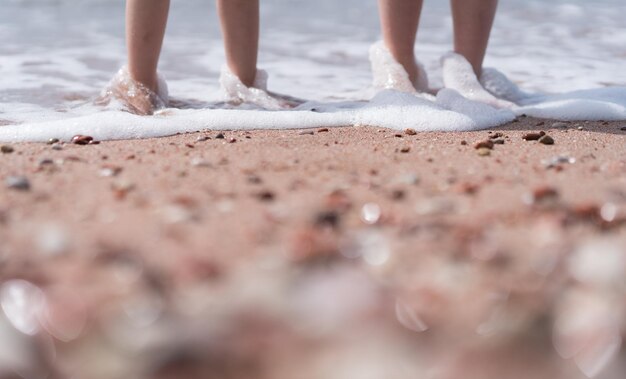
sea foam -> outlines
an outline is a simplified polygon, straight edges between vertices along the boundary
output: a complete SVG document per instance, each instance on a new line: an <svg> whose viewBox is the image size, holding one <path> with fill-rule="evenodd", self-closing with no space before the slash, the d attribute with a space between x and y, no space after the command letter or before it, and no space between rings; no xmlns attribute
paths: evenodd
<svg viewBox="0 0 626 379"><path fill-rule="evenodd" d="M564 120L626 120L626 88L597 89L560 94L541 94L525 92L496 69L487 69L479 81L469 64L460 54L448 53L442 59L444 88L435 95L407 91L408 77L381 44L376 44L371 51L374 82L385 85L370 101L318 102L309 101L292 108L267 91L265 73L260 71L259 88L246 88L228 69L222 72L222 88L228 99L243 104L244 108L214 109L183 109L167 108L156 112L151 116L140 116L116 109L109 109L79 116L40 122L29 122L0 127L0 141L11 142L44 141L55 138L67 141L79 134L88 135L99 140L130 139L160 137L181 133L209 130L297 129L359 125L400 130L410 128L420 131L465 131L492 128L512 121L517 115L526 114L532 116Z"/></svg>

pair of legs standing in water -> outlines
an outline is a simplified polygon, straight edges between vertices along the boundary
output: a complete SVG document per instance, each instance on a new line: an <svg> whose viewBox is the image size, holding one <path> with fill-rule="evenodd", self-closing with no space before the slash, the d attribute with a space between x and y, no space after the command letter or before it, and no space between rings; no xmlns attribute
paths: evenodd
<svg viewBox="0 0 626 379"><path fill-rule="evenodd" d="M157 68L167 22L170 0L127 0L126 11L127 45L129 61L128 70L132 79L154 92L158 92ZM257 74L257 62L259 31L259 0L217 0L217 4L225 48L228 68L245 86L252 87ZM423 0L379 0L380 15L384 41L391 54L406 70L412 83L417 83L419 72L414 53L415 41L422 9ZM454 51L469 60L476 75L480 75L498 0L451 0L454 25Z"/></svg>

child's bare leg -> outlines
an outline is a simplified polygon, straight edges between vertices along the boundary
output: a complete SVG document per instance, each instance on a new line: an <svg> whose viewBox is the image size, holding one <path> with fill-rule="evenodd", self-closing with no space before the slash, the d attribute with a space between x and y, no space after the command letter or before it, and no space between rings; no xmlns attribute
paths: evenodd
<svg viewBox="0 0 626 379"><path fill-rule="evenodd" d="M255 80L258 51L259 29L259 0L218 0L218 8L224 40L226 53L227 63L231 71L240 79L242 83L249 87L253 86Z"/></svg>
<svg viewBox="0 0 626 379"><path fill-rule="evenodd" d="M165 32L170 0L127 0L126 9L126 35L129 60L128 68L131 76L134 80L139 82L154 92L158 90L157 66Z"/></svg>
<svg viewBox="0 0 626 379"><path fill-rule="evenodd" d="M455 52L465 57L470 63L477 77L481 76L483 63L496 11L498 0L451 0L453 18L454 22L454 48Z"/></svg>
<svg viewBox="0 0 626 379"><path fill-rule="evenodd" d="M406 70L412 83L416 83L419 72L415 58L414 49L417 31L423 3L423 0L379 0L380 18L382 27L383 37L385 44L393 56Z"/></svg>

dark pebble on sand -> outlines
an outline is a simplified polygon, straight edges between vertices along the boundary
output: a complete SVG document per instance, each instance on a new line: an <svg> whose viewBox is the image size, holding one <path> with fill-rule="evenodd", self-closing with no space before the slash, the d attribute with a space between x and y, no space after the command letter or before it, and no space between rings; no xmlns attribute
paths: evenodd
<svg viewBox="0 0 626 379"><path fill-rule="evenodd" d="M402 200L406 198L406 194L404 190L398 189L396 189L391 192L391 199L394 200L398 200L396 201Z"/></svg>
<svg viewBox="0 0 626 379"><path fill-rule="evenodd" d="M559 193L555 188L547 186L542 186L534 189L532 195L533 203L539 203L549 201L553 201L559 198Z"/></svg>
<svg viewBox="0 0 626 379"><path fill-rule="evenodd" d="M320 128L322 129L318 129L318 133L329 132L329 128Z"/></svg>
<svg viewBox="0 0 626 379"><path fill-rule="evenodd" d="M464 146L467 145L467 141L463 140L459 143Z"/></svg>
<svg viewBox="0 0 626 379"><path fill-rule="evenodd" d="M404 131L406 135L408 135L412 136L417 134L417 132L415 130L411 128L406 128L408 129L404 129L406 130Z"/></svg>
<svg viewBox="0 0 626 379"><path fill-rule="evenodd" d="M259 176L255 175L249 175L247 178L247 182L251 184L260 184L262 183L262 179Z"/></svg>
<svg viewBox="0 0 626 379"><path fill-rule="evenodd" d="M403 138L403 135L398 133L397 133L393 135L395 136L393 137L398 138Z"/></svg>
<svg viewBox="0 0 626 379"><path fill-rule="evenodd" d="M73 144L82 145L86 145L92 142L94 137L82 135L75 135L71 140L71 141Z"/></svg>
<svg viewBox="0 0 626 379"><path fill-rule="evenodd" d="M622 131L626 131L626 127L621 127L620 130Z"/></svg>
<svg viewBox="0 0 626 379"><path fill-rule="evenodd" d="M314 135L314 132L312 131L302 131L297 134L301 135Z"/></svg>
<svg viewBox="0 0 626 379"><path fill-rule="evenodd" d="M46 142L48 145L52 145L60 142L61 141L57 138L52 138L50 139Z"/></svg>
<svg viewBox="0 0 626 379"><path fill-rule="evenodd" d="M29 191L31 187L29 180L26 177L22 176L10 176L5 179L5 184L7 188L16 190L21 191Z"/></svg>
<svg viewBox="0 0 626 379"><path fill-rule="evenodd" d="M496 139L505 137L503 136L505 135L501 132L496 132L492 134L490 131L489 136L490 139Z"/></svg>
<svg viewBox="0 0 626 379"><path fill-rule="evenodd" d="M328 227L335 228L339 226L340 220L340 216L338 212L334 211L323 211L315 215L314 221L314 225L317 227Z"/></svg>
<svg viewBox="0 0 626 379"><path fill-rule="evenodd" d="M542 132L533 132L525 134L522 138L523 139L527 141L534 141L538 140L542 137L545 136L545 132L541 131Z"/></svg>
<svg viewBox="0 0 626 379"><path fill-rule="evenodd" d="M483 149L483 148L491 150L494 146L494 142L490 140L484 140L486 141L481 141L476 143L474 146L475 149Z"/></svg>
<svg viewBox="0 0 626 379"><path fill-rule="evenodd" d="M553 138L548 135L543 135L539 140L539 142L545 145L553 145L555 142Z"/></svg>
<svg viewBox="0 0 626 379"><path fill-rule="evenodd" d="M217 139L224 139L225 137L226 136L222 133L218 133L215 137Z"/></svg>
<svg viewBox="0 0 626 379"><path fill-rule="evenodd" d="M404 148L400 149L400 152L403 153L409 153L411 149L410 147L402 147Z"/></svg>
<svg viewBox="0 0 626 379"><path fill-rule="evenodd" d="M257 199L264 202L270 202L274 200L276 196L273 192L268 190L264 190L256 194Z"/></svg>
<svg viewBox="0 0 626 379"><path fill-rule="evenodd" d="M14 148L12 146L8 145L3 145L0 147L0 151L4 154L14 153Z"/></svg>
<svg viewBox="0 0 626 379"><path fill-rule="evenodd" d="M571 207L571 214L577 218L589 220L596 220L601 218L601 211L600 207L596 204L590 203L582 203L584 204L579 204Z"/></svg>
<svg viewBox="0 0 626 379"><path fill-rule="evenodd" d="M459 192L463 194L472 195L476 194L479 190L480 186L474 183L466 182L462 182L458 187Z"/></svg>
<svg viewBox="0 0 626 379"><path fill-rule="evenodd" d="M496 139L492 140L494 144L498 144L502 145L505 144L505 140L501 138Z"/></svg>
<svg viewBox="0 0 626 379"><path fill-rule="evenodd" d="M194 145L190 143L186 143L185 146L192 149L195 148L195 145Z"/></svg>
<svg viewBox="0 0 626 379"><path fill-rule="evenodd" d="M102 142L101 141L93 140L88 143L90 145L98 145Z"/></svg>
<svg viewBox="0 0 626 379"><path fill-rule="evenodd" d="M208 136L200 136L196 138L196 142L204 142L210 139Z"/></svg>
<svg viewBox="0 0 626 379"><path fill-rule="evenodd" d="M230 138L228 142L232 144L232 143L236 143L237 141L237 139L235 138Z"/></svg>

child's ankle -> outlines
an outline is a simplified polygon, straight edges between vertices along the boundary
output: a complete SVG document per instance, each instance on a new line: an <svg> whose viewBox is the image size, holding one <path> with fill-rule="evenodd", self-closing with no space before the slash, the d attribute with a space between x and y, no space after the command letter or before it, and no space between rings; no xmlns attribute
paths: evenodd
<svg viewBox="0 0 626 379"><path fill-rule="evenodd" d="M140 84L144 87L155 93L158 93L158 77L156 73L150 76L142 75L137 75L129 71L130 76L133 81Z"/></svg>
<svg viewBox="0 0 626 379"><path fill-rule="evenodd" d="M409 77L411 83L417 83L420 72L418 68L417 62L413 56L397 60L403 67L407 73Z"/></svg>

